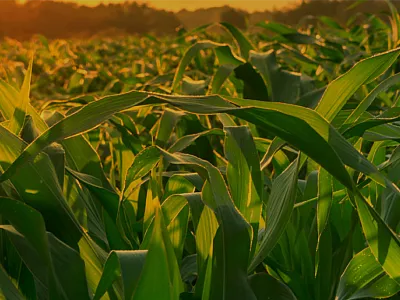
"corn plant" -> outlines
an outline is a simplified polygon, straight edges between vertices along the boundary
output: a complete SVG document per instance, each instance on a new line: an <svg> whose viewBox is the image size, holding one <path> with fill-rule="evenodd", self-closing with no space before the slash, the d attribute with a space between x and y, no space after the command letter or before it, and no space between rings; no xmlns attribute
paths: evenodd
<svg viewBox="0 0 400 300"><path fill-rule="evenodd" d="M333 20L321 17L316 25L304 24L297 29L276 23L260 23L261 31L248 35L227 23L215 24L227 33L210 33L208 25L183 34L175 40L157 40L152 37L82 42L47 41L43 36L19 49L19 54L9 52L11 40L2 43L1 52L8 54L0 86L0 109L3 120L0 126L0 297L7 299L344 299L398 298L400 287L400 189L400 148L398 75L398 14L392 5L391 27L376 16L368 16L363 26L349 21L348 27L342 27ZM28 60L32 48L36 53L33 60Z"/></svg>

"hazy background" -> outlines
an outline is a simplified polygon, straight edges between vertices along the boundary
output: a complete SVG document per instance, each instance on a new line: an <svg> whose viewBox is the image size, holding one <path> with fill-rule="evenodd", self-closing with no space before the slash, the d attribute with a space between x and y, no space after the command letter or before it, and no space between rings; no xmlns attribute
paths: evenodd
<svg viewBox="0 0 400 300"><path fill-rule="evenodd" d="M300 3L301 0L247 0L205 0L201 1L195 0L147 0L138 1L138 3L145 3L155 8L173 11L178 11L182 9L193 10L203 8L218 7L228 5L234 8L246 10L250 12L267 10L268 9L280 9ZM120 4L126 2L126 0L67 0L66 2L72 2L89 6L95 6L101 3L106 4ZM18 2L22 3L27 2L27 0L19 0Z"/></svg>
<svg viewBox="0 0 400 300"><path fill-rule="evenodd" d="M344 26L349 18L367 18L371 14L383 15L384 21L388 12L387 4L382 0L361 1L317 0L284 0L280 1L232 0L201 1L157 0L141 1L137 2L117 0L74 0L67 1L43 0L0 0L0 39L7 37L25 41L38 33L51 39L60 38L86 38L97 36L141 35L145 34L164 35L176 34L178 28L189 30L201 25L217 22L228 22L244 30L253 30L257 23L268 20L294 25L306 22L316 22L311 16L326 16L331 17ZM398 7L400 2L394 2Z"/></svg>

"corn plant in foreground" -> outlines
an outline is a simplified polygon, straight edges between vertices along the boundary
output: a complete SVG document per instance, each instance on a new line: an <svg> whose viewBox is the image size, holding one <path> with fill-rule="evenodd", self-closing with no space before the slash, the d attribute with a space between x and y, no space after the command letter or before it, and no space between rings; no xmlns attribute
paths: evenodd
<svg viewBox="0 0 400 300"><path fill-rule="evenodd" d="M220 24L234 39L236 46L208 40L195 41L183 54L171 77L159 74L157 85L145 84L139 89L98 98L92 95L49 102L39 111L30 103L32 61L18 90L12 82L0 81L0 110L4 120L0 125L0 252L0 298L11 299L341 299L395 298L400 289L400 246L399 235L400 193L399 108L396 87L400 79L396 70L400 49L394 35L385 49L378 48L370 36L361 47L372 52L354 65L351 59L334 62L355 44L347 31L334 26L341 38L348 39L348 47L339 51L332 42L315 39L312 32L306 33L271 23L262 25L279 34L269 49L256 46L240 31L228 24ZM185 77L185 70L211 61L213 65L205 79Z"/></svg>

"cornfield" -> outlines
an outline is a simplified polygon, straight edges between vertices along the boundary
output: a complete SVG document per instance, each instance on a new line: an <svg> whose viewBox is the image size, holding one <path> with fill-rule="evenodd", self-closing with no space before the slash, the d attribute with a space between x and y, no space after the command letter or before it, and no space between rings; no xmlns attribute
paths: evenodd
<svg viewBox="0 0 400 300"><path fill-rule="evenodd" d="M390 23L375 15L355 16L344 26L326 17L307 19L296 28L272 22L259 23L256 31L245 33L227 23L212 24L165 38L151 36L81 41L48 40L41 35L24 44L7 38L0 45L0 116L0 299L265 299L282 300L399 298L400 284L400 95L399 91L400 17L389 1Z"/></svg>

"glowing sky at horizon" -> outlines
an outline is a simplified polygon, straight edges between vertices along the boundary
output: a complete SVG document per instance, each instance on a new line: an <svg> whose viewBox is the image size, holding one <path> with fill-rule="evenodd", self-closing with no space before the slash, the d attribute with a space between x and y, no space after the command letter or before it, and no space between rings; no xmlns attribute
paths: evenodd
<svg viewBox="0 0 400 300"><path fill-rule="evenodd" d="M222 6L227 5L237 8L250 11L261 11L275 9L279 9L293 5L299 2L300 0L237 0L204 0L200 1L196 0L140 0L141 3L147 3L153 7L173 11L178 11L182 9L193 10L203 8ZM127 0L63 0L63 1L79 3L79 4L93 6L102 3L122 3ZM19 2L24 2L28 0L19 0Z"/></svg>

